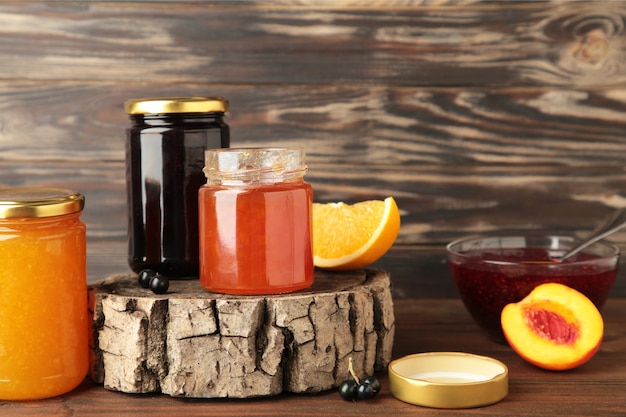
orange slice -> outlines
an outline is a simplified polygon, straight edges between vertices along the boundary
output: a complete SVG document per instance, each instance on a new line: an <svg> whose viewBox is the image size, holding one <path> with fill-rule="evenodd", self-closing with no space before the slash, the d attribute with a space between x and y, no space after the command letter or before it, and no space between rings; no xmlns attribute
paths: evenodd
<svg viewBox="0 0 626 417"><path fill-rule="evenodd" d="M350 205L341 202L337 203L313 203L313 240L314 262L315 266L326 269L343 270L358 269L373 263L385 254L393 244L398 236L400 225L400 214L396 203L392 196L383 200L369 200Z"/></svg>

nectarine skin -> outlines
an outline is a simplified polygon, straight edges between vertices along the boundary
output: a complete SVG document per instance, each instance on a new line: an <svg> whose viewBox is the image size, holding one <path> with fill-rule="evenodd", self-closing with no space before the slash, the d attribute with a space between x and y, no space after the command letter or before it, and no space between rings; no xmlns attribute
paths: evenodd
<svg viewBox="0 0 626 417"><path fill-rule="evenodd" d="M501 323L504 334L510 346L526 361L544 369L553 370L566 370L575 368L589 361L599 349L603 338L604 326L602 316L594 304L583 294L565 285L556 283L547 283L538 286L526 297L518 303L507 304L501 313Z"/></svg>

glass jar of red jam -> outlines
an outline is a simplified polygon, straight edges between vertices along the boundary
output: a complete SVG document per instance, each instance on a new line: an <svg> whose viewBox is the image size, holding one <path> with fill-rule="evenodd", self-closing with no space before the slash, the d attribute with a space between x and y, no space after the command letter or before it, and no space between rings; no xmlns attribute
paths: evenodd
<svg viewBox="0 0 626 417"><path fill-rule="evenodd" d="M227 148L230 143L229 127L223 119L229 103L221 97L167 97L131 99L125 103L125 110L129 115L132 125L127 131L126 157L129 222L129 242L128 261L131 269L136 272L148 268L174 279L197 278L199 273L198 212L198 190L206 181L202 171L204 164L204 150L214 148Z"/></svg>
<svg viewBox="0 0 626 417"><path fill-rule="evenodd" d="M199 193L200 267L200 283L206 289L213 292L232 294L272 294L293 292L312 286L314 279L311 226L313 188L302 179L306 171L304 150L298 149L272 148L253 148L249 149L218 149L205 151L205 163L206 185L202 186Z"/></svg>
<svg viewBox="0 0 626 417"><path fill-rule="evenodd" d="M69 190L52 188L16 188L0 190L0 298L0 400L25 400L51 397L65 393L78 386L86 377L88 369L88 342L86 256L86 228L79 218L84 205L84 196Z"/></svg>

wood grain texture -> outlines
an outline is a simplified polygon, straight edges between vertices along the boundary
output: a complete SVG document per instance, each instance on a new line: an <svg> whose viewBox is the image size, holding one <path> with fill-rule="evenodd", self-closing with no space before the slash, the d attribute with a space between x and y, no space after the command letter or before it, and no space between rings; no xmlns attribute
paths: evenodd
<svg viewBox="0 0 626 417"><path fill-rule="evenodd" d="M94 161L94 171L101 165L124 160L125 129L130 124L122 106L126 99L151 95L221 95L230 100L231 109L226 118L232 130L232 146L301 146L305 148L309 164L409 165L418 168L429 165L524 166L623 166L626 162L626 89L620 88L596 90L544 88L491 89L437 88L403 88L356 86L265 86L261 87L181 85L155 86L104 85L0 81L0 152L4 160L23 161Z"/></svg>
<svg viewBox="0 0 626 417"><path fill-rule="evenodd" d="M85 193L88 201L83 217L88 227L91 280L125 269L126 212L124 138L128 121L122 106L126 98L173 95L222 95L230 100L229 122L233 146L302 146L307 151L309 170L306 178L314 187L316 201L354 201L395 196L402 212L402 227L396 248L437 247L464 235L494 230L523 231L543 229L582 236L614 208L626 205L626 105L625 38L626 6L621 2L517 2L410 0L280 1L271 3L252 0L234 3L221 1L173 2L134 1L2 2L0 9L0 186L42 185L65 186ZM611 238L626 247L626 231ZM419 264L400 267L403 279Z"/></svg>
<svg viewBox="0 0 626 417"><path fill-rule="evenodd" d="M386 271L369 269L342 273L316 272L314 286L298 292L269 296L241 296L211 293L203 289L197 280L173 280L167 293L160 296L140 287L134 274L112 275L90 287L91 378L111 390L132 393L160 392L176 397L203 398L247 398L276 395L282 392L315 393L336 387L343 381L350 359L359 375L385 370L391 358L395 327L389 275Z"/></svg>
<svg viewBox="0 0 626 417"><path fill-rule="evenodd" d="M485 2L481 4L443 2L448 7L423 7L422 2L365 2L361 7L355 2L328 8L328 2L304 2L297 4L218 6L211 4L181 4L142 2L27 2L23 5L0 4L0 53L3 57L0 78L62 81L85 80L102 82L181 83L187 82L253 84L366 84L462 86L507 85L600 86L622 84L626 80L624 50L626 8L619 2Z"/></svg>
<svg viewBox="0 0 626 417"><path fill-rule="evenodd" d="M341 400L337 392L333 390L315 395L291 394L286 393L273 398L239 400L229 399L192 400L171 398L163 395L130 395L108 391L88 381L69 394L47 400L27 402L0 402L0 412L15 417L44 415L52 417L73 415L128 416L151 416L155 417L179 415L194 417L215 416L232 417L303 416L420 416L447 417L467 415L485 417L542 417L547 416L588 417L593 416L614 417L626 415L626 340L624 336L626 299L610 299L605 306L605 339L596 356L584 366L571 372L545 372L526 363L507 346L493 342L483 336L458 299L438 299L434 300L399 300L395 303L396 331L393 358L415 353L452 350L468 352L493 357L505 363L509 369L509 395L502 401L491 406L465 410L436 410L410 405L397 400L391 395L386 372L377 374L382 384L382 392L373 400L353 403ZM435 275L433 279L443 278Z"/></svg>
<svg viewBox="0 0 626 417"><path fill-rule="evenodd" d="M625 206L626 172L612 167L569 170L536 167L530 172L524 168L500 167L484 168L458 167L421 167L312 164L306 177L314 189L314 200L320 202L339 201L354 202L369 199L381 199L392 194L400 206L402 224L397 244L441 245L464 235L504 229L512 232L545 230L570 234L584 234L592 229L616 208ZM14 173L2 183L6 186L27 186L36 185L69 187L86 194L86 206L82 217L88 226L88 237L94 239L123 239L127 232L126 195L124 182L125 168L122 162L98 165L94 170L90 163L38 163L36 168L18 162L0 163L1 170ZM626 232L620 232L610 237L617 242L626 243Z"/></svg>

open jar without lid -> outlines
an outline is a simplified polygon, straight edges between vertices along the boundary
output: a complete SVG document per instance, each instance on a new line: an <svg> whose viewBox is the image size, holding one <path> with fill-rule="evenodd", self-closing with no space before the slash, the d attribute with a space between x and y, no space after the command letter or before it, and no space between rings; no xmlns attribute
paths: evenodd
<svg viewBox="0 0 626 417"><path fill-rule="evenodd" d="M207 150L205 155L207 184L201 187L199 194L200 258L200 282L205 289L215 292L237 294L270 294L291 292L312 286L314 274L311 231L312 187L302 179L306 171L304 150L298 149L274 148L247 148L243 149L223 149Z"/></svg>
<svg viewBox="0 0 626 417"><path fill-rule="evenodd" d="M306 172L307 168L305 164L305 152L301 149L271 148L251 148L247 149L232 149L228 151L212 150L205 153L205 166L204 171L208 185L241 185L253 183L260 183L283 182L293 179L302 178Z"/></svg>

